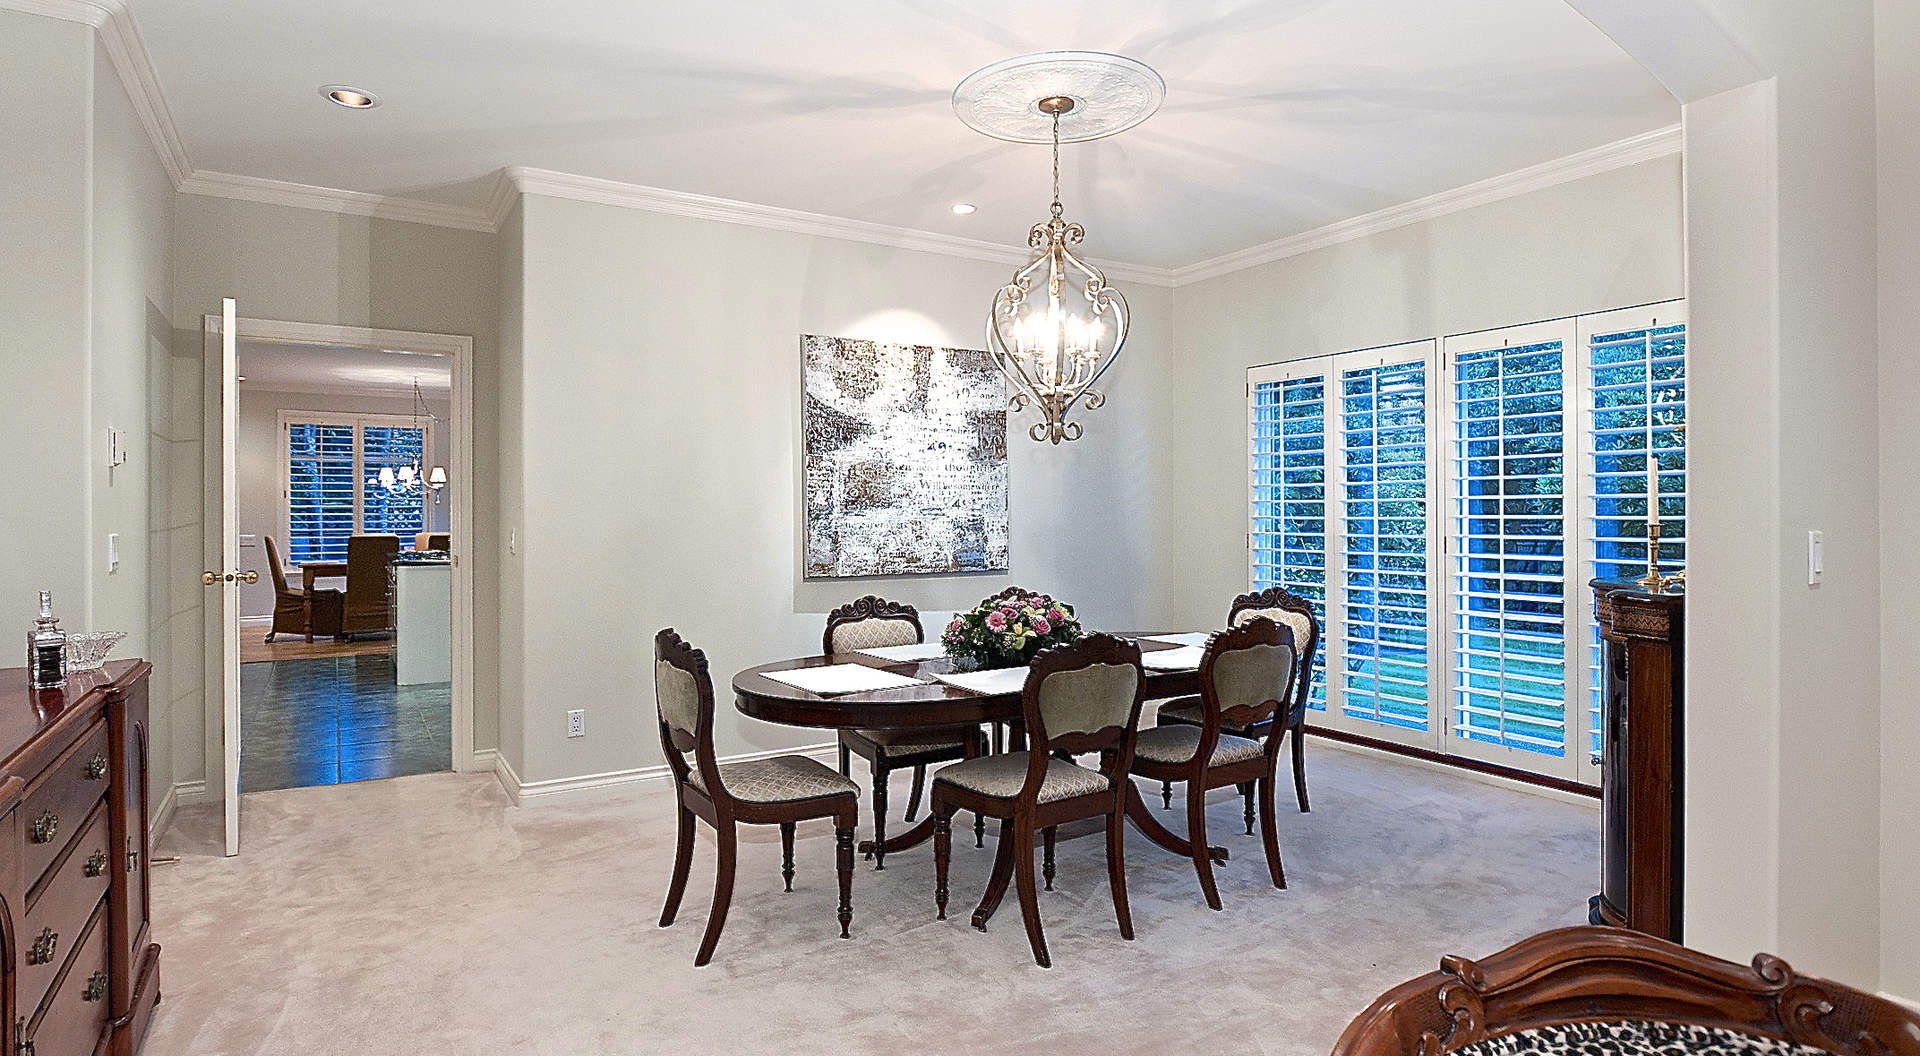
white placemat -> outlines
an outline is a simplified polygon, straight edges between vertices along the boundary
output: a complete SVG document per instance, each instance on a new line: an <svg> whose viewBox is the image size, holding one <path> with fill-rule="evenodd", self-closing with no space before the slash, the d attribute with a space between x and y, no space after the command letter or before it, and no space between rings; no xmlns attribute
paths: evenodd
<svg viewBox="0 0 1920 1056"><path fill-rule="evenodd" d="M1030 669L1024 665L1020 667L979 671L939 673L934 676L941 681L982 695L993 695L1021 692Z"/></svg>
<svg viewBox="0 0 1920 1056"><path fill-rule="evenodd" d="M1143 667L1154 670L1171 671L1197 669L1205 651L1197 646L1188 645L1173 649L1145 651L1141 654Z"/></svg>
<svg viewBox="0 0 1920 1056"><path fill-rule="evenodd" d="M1203 647L1210 636L1210 632L1185 632L1142 636L1143 640L1159 642L1182 646ZM1188 666L1197 666L1197 659L1194 665Z"/></svg>
<svg viewBox="0 0 1920 1056"><path fill-rule="evenodd" d="M826 666L794 669L774 672L762 672L764 677L824 696L887 689L926 684L926 680L908 677L859 664L836 664Z"/></svg>
<svg viewBox="0 0 1920 1056"><path fill-rule="evenodd" d="M944 646L937 642L869 648L857 650L859 653L894 662L912 662L937 658L945 655Z"/></svg>

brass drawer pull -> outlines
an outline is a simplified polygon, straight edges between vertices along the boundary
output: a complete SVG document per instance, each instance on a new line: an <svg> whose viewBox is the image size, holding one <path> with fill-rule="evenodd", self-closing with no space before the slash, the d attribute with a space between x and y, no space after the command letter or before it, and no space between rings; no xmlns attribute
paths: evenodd
<svg viewBox="0 0 1920 1056"><path fill-rule="evenodd" d="M57 950L59 936L49 928L43 928L42 932L31 944L27 959L28 965L37 965L51 963Z"/></svg>
<svg viewBox="0 0 1920 1056"><path fill-rule="evenodd" d="M107 994L109 979L108 975L103 971L97 971L90 976L82 995L84 1000L90 1002L103 999Z"/></svg>
<svg viewBox="0 0 1920 1056"><path fill-rule="evenodd" d="M59 817L51 811L47 811L31 823L29 829L29 838L32 843L39 844L44 844L52 842L57 834L59 823Z"/></svg>
<svg viewBox="0 0 1920 1056"><path fill-rule="evenodd" d="M104 875L108 862L108 856L104 850L98 850L87 858L84 864L84 875L89 878L96 878Z"/></svg>
<svg viewBox="0 0 1920 1056"><path fill-rule="evenodd" d="M108 762L104 754L96 753L88 762L85 773L87 778L91 780L99 780L105 778L108 772Z"/></svg>

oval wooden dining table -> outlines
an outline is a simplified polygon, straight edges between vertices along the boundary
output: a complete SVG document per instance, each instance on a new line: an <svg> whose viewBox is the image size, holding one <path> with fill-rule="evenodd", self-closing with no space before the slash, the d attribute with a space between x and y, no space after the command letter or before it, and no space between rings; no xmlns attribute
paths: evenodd
<svg viewBox="0 0 1920 1056"><path fill-rule="evenodd" d="M995 722L1023 725L1021 693L981 694L939 681L936 676L953 671L951 661L944 658L914 662L898 662L854 652L775 661L743 670L732 678L738 711L750 717L779 724L811 728L910 729ZM767 677L768 673L848 663L854 663L926 681L914 686L823 696ZM1128 781L1126 815L1154 844L1183 857L1191 857L1190 841L1169 830L1154 818L1135 785ZM1199 693L1197 669L1165 671L1148 668L1144 672L1145 697L1150 700ZM1003 895L1013 860L1005 839L1001 840L987 894L973 918L974 925L982 928ZM911 828L885 840L884 854L892 854L915 846L931 838L934 823L931 814ZM1144 653L1178 647L1142 637L1162 632L1109 632L1137 640ZM1219 863L1229 860L1225 847L1209 847L1210 856ZM871 856L875 849L871 840L860 843L862 853Z"/></svg>

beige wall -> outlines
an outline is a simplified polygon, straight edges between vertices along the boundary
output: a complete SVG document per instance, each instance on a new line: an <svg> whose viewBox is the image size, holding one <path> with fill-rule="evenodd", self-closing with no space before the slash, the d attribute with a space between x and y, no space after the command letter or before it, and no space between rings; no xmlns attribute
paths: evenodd
<svg viewBox="0 0 1920 1056"><path fill-rule="evenodd" d="M1157 504L1159 551L1171 557L1180 589L1171 596L1171 616L1182 625L1210 626L1221 617L1226 599L1248 588L1245 371L1250 366L1672 299L1684 295L1680 160L1674 156L1636 165L1182 287L1178 291L1177 382L1161 387L1154 474L1166 490Z"/></svg>
<svg viewBox="0 0 1920 1056"><path fill-rule="evenodd" d="M499 738L497 685L485 660L497 650L498 553L494 460L483 455L497 446L497 253L494 235L193 195L178 195L174 285L175 351L181 356L201 356L203 316L219 314L222 296L236 297L241 316L274 320L436 332L472 336L474 343L476 479L474 540L469 544L475 575L476 658L474 736L476 748L494 748ZM207 760L219 761L220 715L205 706L196 711L201 737L181 740L176 763L176 781L205 779ZM203 389L204 406L217 407L217 397Z"/></svg>
<svg viewBox="0 0 1920 1056"><path fill-rule="evenodd" d="M285 462L280 419L282 411L307 411L325 414L380 414L407 417L415 410L410 395L379 396L335 393L280 392L241 385L238 434L237 517L242 543L254 536L256 547L239 550L240 566L259 570L260 582L240 586L240 611L243 619L268 618L274 613L275 597L263 536L272 536L283 562L290 560L285 498ZM427 400L427 413L439 419L432 429L426 465L447 466L450 434L450 404L444 400ZM449 531L452 495L449 490L437 504L431 492L425 497L424 512L428 531ZM334 579L321 585L337 589L343 582ZM290 580L290 586L299 590L300 582Z"/></svg>
<svg viewBox="0 0 1920 1056"><path fill-rule="evenodd" d="M1920 488L1916 488L1914 453L1920 446L1920 299L1920 6L1901 0L1882 0L1876 5L1879 276L1881 557L1881 802L1880 821L1881 988L1920 1004L1920 729L1920 639L1913 631L1920 617Z"/></svg>
<svg viewBox="0 0 1920 1056"><path fill-rule="evenodd" d="M529 782L660 764L650 680L651 635L669 624L709 651L723 707L717 729L721 754L829 741L831 733L770 726L737 715L725 684L735 671L767 659L815 651L826 610L871 590L914 603L930 614L969 604L1013 581L1070 599L1095 626L1130 626L1149 614L1139 582L1147 565L1143 513L1157 486L1143 470L1153 363L1170 357L1172 300L1168 291L1124 283L1140 321L1108 408L1088 414L1087 439L1057 448L1017 438L1012 444L1011 574L808 582L799 575L800 334L807 333L977 347L983 313L1009 267L739 226L531 196L520 201L522 302L509 306L521 338L504 437L518 436L520 493L504 492L503 530L519 532L520 554L503 558L522 585L521 610L503 629L503 646L524 663L522 697L525 739L515 765ZM586 707L588 736L565 739L563 711Z"/></svg>

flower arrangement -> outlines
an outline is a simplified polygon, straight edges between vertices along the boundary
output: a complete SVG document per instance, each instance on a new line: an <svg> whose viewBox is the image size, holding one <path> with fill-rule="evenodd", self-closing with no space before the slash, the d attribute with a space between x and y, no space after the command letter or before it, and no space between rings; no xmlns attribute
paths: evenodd
<svg viewBox="0 0 1920 1056"><path fill-rule="evenodd" d="M1078 640L1083 632L1071 606L1043 594L1017 595L988 598L970 611L958 614L941 636L947 654L968 667L997 668L1024 666L1043 648Z"/></svg>

